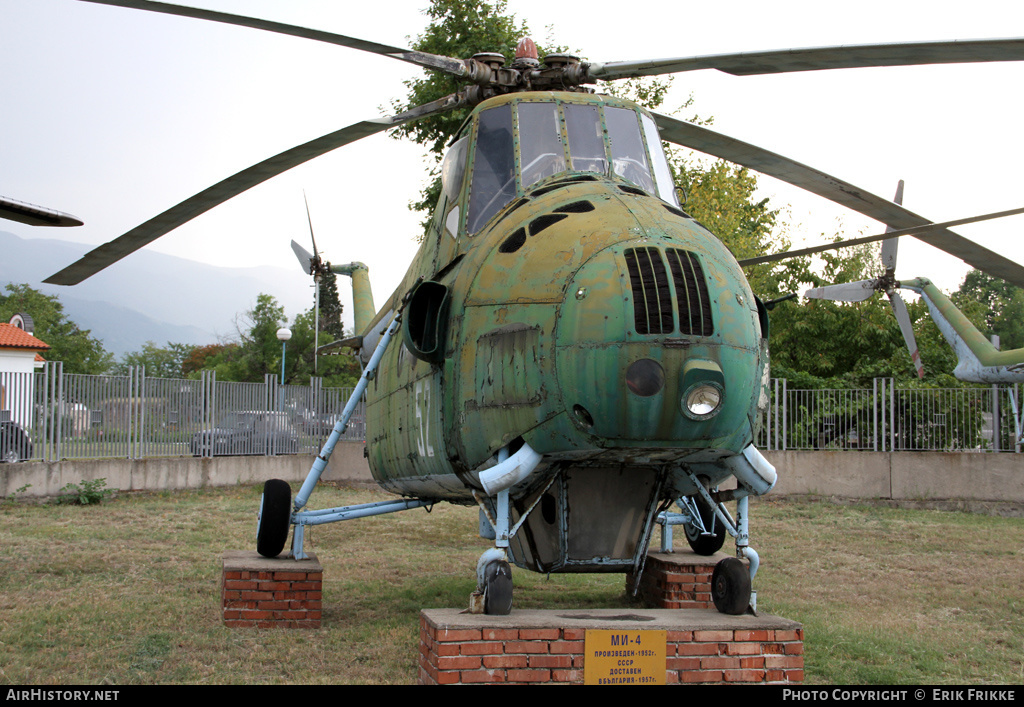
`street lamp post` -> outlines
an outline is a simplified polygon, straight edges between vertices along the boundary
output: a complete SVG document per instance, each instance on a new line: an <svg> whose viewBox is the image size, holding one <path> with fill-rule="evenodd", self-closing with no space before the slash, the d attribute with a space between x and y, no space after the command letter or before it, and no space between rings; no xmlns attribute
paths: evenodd
<svg viewBox="0 0 1024 707"><path fill-rule="evenodd" d="M291 338L292 332L287 328L283 327L277 330L277 338L282 341L282 358L281 369L280 384L284 385L285 363L285 350L286 342Z"/></svg>

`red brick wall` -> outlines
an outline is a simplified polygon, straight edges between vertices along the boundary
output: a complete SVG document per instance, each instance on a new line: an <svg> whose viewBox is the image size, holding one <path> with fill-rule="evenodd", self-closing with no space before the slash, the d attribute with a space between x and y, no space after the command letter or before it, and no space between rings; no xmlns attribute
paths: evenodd
<svg viewBox="0 0 1024 707"><path fill-rule="evenodd" d="M436 626L426 614L421 614L419 683L424 684L520 683L583 683L586 629L574 627L518 628L503 626L452 629ZM690 683L787 683L803 681L803 628L668 631L666 650L666 680L667 684Z"/></svg>
<svg viewBox="0 0 1024 707"><path fill-rule="evenodd" d="M222 577L222 613L224 624L231 627L246 627L319 628L321 624L322 602L322 568L314 557L300 562L287 558L268 560L253 553L225 553Z"/></svg>
<svg viewBox="0 0 1024 707"><path fill-rule="evenodd" d="M647 558L637 596L647 606L671 609L714 608L711 596L711 579L716 562L726 556L720 554L710 557L702 557L690 552L650 553ZM629 573L626 580L627 591L632 591L633 575Z"/></svg>

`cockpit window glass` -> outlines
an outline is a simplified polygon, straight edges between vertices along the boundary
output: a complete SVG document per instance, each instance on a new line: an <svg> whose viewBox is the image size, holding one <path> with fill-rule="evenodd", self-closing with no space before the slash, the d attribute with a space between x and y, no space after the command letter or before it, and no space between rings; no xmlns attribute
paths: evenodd
<svg viewBox="0 0 1024 707"><path fill-rule="evenodd" d="M481 112L478 121L478 130L467 218L467 232L472 233L478 232L496 212L516 195L516 182L511 105L502 105Z"/></svg>
<svg viewBox="0 0 1024 707"><path fill-rule="evenodd" d="M649 168L646 152L640 131L640 126L637 113L630 109L605 106L605 117L610 138L613 172L651 194L656 194L654 181Z"/></svg>
<svg viewBox="0 0 1024 707"><path fill-rule="evenodd" d="M641 120L654 168L654 173L659 197L670 204L679 205L671 172L656 125L649 116L641 114Z"/></svg>
<svg viewBox="0 0 1024 707"><path fill-rule="evenodd" d="M469 140L467 135L454 143L445 156L442 166L441 174L444 193L450 201L458 198L458 193L461 188L466 166L467 151Z"/></svg>
<svg viewBox="0 0 1024 707"><path fill-rule="evenodd" d="M587 172L608 173L602 125L599 108L591 105L567 104L564 106L572 169L576 171Z"/></svg>
<svg viewBox="0 0 1024 707"><path fill-rule="evenodd" d="M518 113L520 144L520 161L523 187L527 188L535 182L563 171L567 169L559 122L557 104L549 102L523 102L517 106Z"/></svg>

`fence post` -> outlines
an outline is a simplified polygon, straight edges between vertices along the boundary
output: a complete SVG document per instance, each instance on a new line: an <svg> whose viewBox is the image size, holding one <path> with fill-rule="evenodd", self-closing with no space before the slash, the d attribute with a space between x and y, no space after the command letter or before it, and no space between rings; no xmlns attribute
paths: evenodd
<svg viewBox="0 0 1024 707"><path fill-rule="evenodd" d="M1024 416L1024 411L1019 403L1020 399L1020 391L1017 383L1013 383L1010 391L1011 403L1015 419L1014 438L1014 450L1016 454L1021 452L1022 431L1022 422L1021 417Z"/></svg>
<svg viewBox="0 0 1024 707"><path fill-rule="evenodd" d="M146 457L145 411L146 406L145 391L145 365L129 367L129 420L128 459L140 459Z"/></svg>
<svg viewBox="0 0 1024 707"><path fill-rule="evenodd" d="M782 379L782 389L781 393L782 399L782 413L781 417L782 433L782 449L783 451L787 450L788 428L788 417L787 413L788 395L788 379Z"/></svg>
<svg viewBox="0 0 1024 707"><path fill-rule="evenodd" d="M201 382L200 437L204 434L211 435L215 423L216 397L216 370L202 370L201 375ZM208 445L200 445L201 457L212 457L213 447L211 443Z"/></svg>
<svg viewBox="0 0 1024 707"><path fill-rule="evenodd" d="M894 379L888 377L887 382L888 395L889 415L889 442L888 451L892 452L896 451L895 438L896 410L895 402Z"/></svg>
<svg viewBox="0 0 1024 707"><path fill-rule="evenodd" d="M64 385L63 362L59 361L50 363L50 401L54 406L50 421L50 445L48 451L47 461L59 461L62 457L62 424L64 400L63 389Z"/></svg>
<svg viewBox="0 0 1024 707"><path fill-rule="evenodd" d="M873 378L872 397L872 406L873 416L872 423L873 451L879 451L879 431L878 427L879 423L879 411L878 407L879 385L879 377Z"/></svg>
<svg viewBox="0 0 1024 707"><path fill-rule="evenodd" d="M272 374L265 374L265 384L267 393L265 398L266 402L266 412L282 412L281 401L282 397L281 392L281 385L278 377ZM271 417L274 423L264 426L264 434L268 437L264 441L264 456L272 456L276 455L276 448L277 436L270 431L275 428L277 423L277 416Z"/></svg>

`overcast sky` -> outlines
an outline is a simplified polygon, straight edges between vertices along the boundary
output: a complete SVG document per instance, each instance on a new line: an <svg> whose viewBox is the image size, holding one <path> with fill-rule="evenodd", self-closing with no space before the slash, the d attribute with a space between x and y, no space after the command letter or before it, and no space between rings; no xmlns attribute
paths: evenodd
<svg viewBox="0 0 1024 707"><path fill-rule="evenodd" d="M4 220L0 227L24 238L59 238L99 245L245 166L341 127L389 112L390 100L404 93L402 82L420 72L414 66L357 51L253 30L69 0L0 0L0 194L73 213L87 224L77 229L38 229ZM1004 64L848 70L759 77L735 77L712 71L681 74L667 107L682 104L692 92L698 114L714 117L714 129L802 162L880 195L891 195L901 177L907 183L904 203L910 210L937 221L1024 206L1024 140L1021 136L1024 62ZM612 11L613 4L512 0L508 7L542 42L549 36L595 62L827 45L1024 36L1024 2L864 1L850 4L794 0L707 2L633 0ZM155 242L153 249L205 262L238 266L271 265L297 269L288 241L308 242L303 191L308 197L318 244L332 262L367 262L378 304L391 294L415 251L419 217L406 209L424 182L423 153L417 146L379 135L325 156L261 185ZM193 0L188 4L293 23L405 47L424 29L426 0L353 3L331 0ZM795 244L820 242L841 229L849 236L881 232L879 224L764 177L761 191L786 212ZM902 239L899 277L929 276L947 290L957 288L967 266L925 245ZM957 231L1018 262L1024 262L1024 216L961 228ZM131 267L130 257L113 267Z"/></svg>

